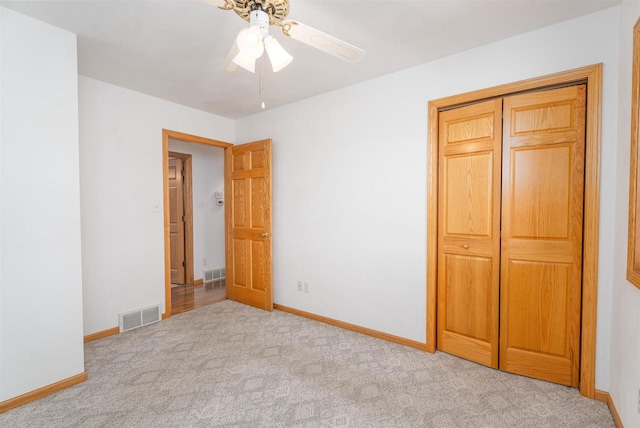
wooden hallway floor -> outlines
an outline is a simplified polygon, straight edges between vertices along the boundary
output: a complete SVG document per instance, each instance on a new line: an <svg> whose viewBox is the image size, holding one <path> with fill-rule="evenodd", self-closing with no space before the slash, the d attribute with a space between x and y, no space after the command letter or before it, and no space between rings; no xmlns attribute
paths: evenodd
<svg viewBox="0 0 640 428"><path fill-rule="evenodd" d="M184 285L176 286L171 288L171 313L174 315L178 314L225 300L226 294L224 282L220 282L213 284L207 284L195 286Z"/></svg>

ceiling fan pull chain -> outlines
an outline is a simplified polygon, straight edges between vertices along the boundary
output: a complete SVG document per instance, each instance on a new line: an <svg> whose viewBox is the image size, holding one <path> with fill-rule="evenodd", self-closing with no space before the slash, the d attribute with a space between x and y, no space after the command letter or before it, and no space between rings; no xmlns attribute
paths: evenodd
<svg viewBox="0 0 640 428"><path fill-rule="evenodd" d="M261 108L264 109L266 108L265 102L264 87L264 56L262 56L259 60L259 95L261 98Z"/></svg>

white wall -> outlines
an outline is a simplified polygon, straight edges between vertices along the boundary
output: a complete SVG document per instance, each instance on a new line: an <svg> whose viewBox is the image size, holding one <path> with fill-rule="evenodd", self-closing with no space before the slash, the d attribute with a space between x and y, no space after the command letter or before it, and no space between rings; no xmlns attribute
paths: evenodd
<svg viewBox="0 0 640 428"><path fill-rule="evenodd" d="M169 147L170 151L192 155L192 177L193 209L194 279L203 279L203 271L212 269L225 267L224 222L224 206L218 206L214 196L216 192L220 192L224 195L224 149L205 145L174 140L169 140Z"/></svg>
<svg viewBox="0 0 640 428"><path fill-rule="evenodd" d="M638 397L640 386L640 290L626 280L627 242L629 197L631 92L633 26L640 15L640 0L623 1L621 6L620 23L620 61L617 169L615 241L613 291L613 305L611 339L610 393L614 401L619 414L625 426L630 427L640 426L640 413L638 409Z"/></svg>
<svg viewBox="0 0 640 428"><path fill-rule="evenodd" d="M82 243L84 296L84 335L118 326L118 313L160 303L164 312L164 265L162 163L162 128L230 142L234 141L234 125L233 121L85 77L79 76Z"/></svg>
<svg viewBox="0 0 640 428"><path fill-rule="evenodd" d="M84 361L82 331L82 292L78 140L78 111L76 39L75 35L0 7L1 61L1 93L0 198L2 202L0 217L2 267L0 271L0 377L0 402L84 372Z"/></svg>
<svg viewBox="0 0 640 428"><path fill-rule="evenodd" d="M277 303L422 342L426 340L426 225L427 104L429 100L602 62L604 66L602 133L601 219L596 388L608 390L613 247L614 207L610 198L616 191L617 95L618 59L617 55L619 8L613 8L502 41L236 121L236 141L241 142L268 137L273 139L274 269L274 299ZM308 280L312 286L309 294L296 292L296 280Z"/></svg>

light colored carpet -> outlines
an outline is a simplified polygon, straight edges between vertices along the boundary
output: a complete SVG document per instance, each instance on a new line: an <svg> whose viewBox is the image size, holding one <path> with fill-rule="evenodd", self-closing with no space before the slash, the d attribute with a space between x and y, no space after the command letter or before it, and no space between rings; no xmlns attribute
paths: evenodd
<svg viewBox="0 0 640 428"><path fill-rule="evenodd" d="M159 323L87 344L85 348L87 382L0 415L0 427L219 427L480 427L613 427L614 423L605 404L581 397L576 389L503 373L442 353L430 354L277 311L269 313L226 300L220 303L175 316Z"/></svg>

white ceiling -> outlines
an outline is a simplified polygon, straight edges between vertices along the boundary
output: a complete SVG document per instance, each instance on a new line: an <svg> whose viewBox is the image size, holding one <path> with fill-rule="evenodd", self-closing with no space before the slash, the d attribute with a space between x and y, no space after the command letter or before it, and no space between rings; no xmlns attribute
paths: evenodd
<svg viewBox="0 0 640 428"><path fill-rule="evenodd" d="M243 70L230 74L221 70L237 32L249 25L231 11L225 11L198 1L0 1L1 5L78 34L79 74L229 118L235 119L259 112L258 75ZM378 1L356 0L291 0L289 17L333 35L366 50L367 54L361 63L351 64L284 36L276 26L270 30L295 58L286 69L274 74L265 62L265 88L267 108L272 108L336 89L529 31L616 5L620 0L396 0Z"/></svg>

